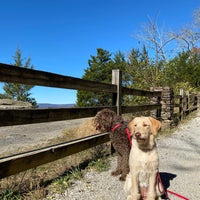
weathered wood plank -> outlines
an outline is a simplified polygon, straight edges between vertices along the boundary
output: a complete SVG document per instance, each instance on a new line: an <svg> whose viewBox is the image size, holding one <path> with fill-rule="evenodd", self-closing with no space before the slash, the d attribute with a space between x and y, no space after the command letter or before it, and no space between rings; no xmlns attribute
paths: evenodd
<svg viewBox="0 0 200 200"><path fill-rule="evenodd" d="M40 123L45 122L60 121L65 120L82 118L95 116L97 112L104 108L108 108L116 112L116 106L111 107L107 106L103 106L101 107L74 108L70 108L40 109L14 109L16 110L8 109L0 110L0 128L1 126L20 125L25 124Z"/></svg>
<svg viewBox="0 0 200 200"><path fill-rule="evenodd" d="M117 86L113 84L110 84L93 81L85 80L68 76L61 75L37 70L28 69L11 65L0 63L0 81L5 82L18 83L30 85L34 85L61 88L79 90L94 91L99 92L99 91L103 92L116 93L117 91ZM150 97L155 96L160 96L162 92L156 92L158 91L153 92L149 91L133 89L129 88L122 87L122 93L125 94L140 96L146 96Z"/></svg>
<svg viewBox="0 0 200 200"><path fill-rule="evenodd" d="M38 123L47 122L58 121L74 119L89 117L94 117L98 111L99 111L104 108L108 108L116 112L117 112L117 107L115 106L101 106L103 107L72 108L40 109L23 109L25 110L19 109L12 110L8 109L4 110L0 110L0 127L3 126L19 125L26 124ZM122 114L150 110L161 108L161 104L157 104L153 105L149 105L127 106L122 106Z"/></svg>
<svg viewBox="0 0 200 200"><path fill-rule="evenodd" d="M123 106L122 109L122 113L131 113L145 111L157 109L161 108L161 104L155 104L153 105L146 105L130 106Z"/></svg>
<svg viewBox="0 0 200 200"><path fill-rule="evenodd" d="M161 96L161 92L157 91L152 92L152 91L141 90L135 89L130 88L122 87L122 92L124 96L124 94L129 95L141 96L152 97L157 96Z"/></svg>
<svg viewBox="0 0 200 200"><path fill-rule="evenodd" d="M120 115L122 114L121 108L122 106L122 72L120 70L116 69L117 70L113 70L112 73L112 84L118 85L117 86L117 94L116 98L117 114Z"/></svg>
<svg viewBox="0 0 200 200"><path fill-rule="evenodd" d="M117 85L108 84L94 81L84 80L77 78L61 75L42 71L29 69L24 68L11 65L5 64L0 63L0 81L5 82L18 83L30 85L46 86L51 87L70 89L78 90L97 91L113 93L115 93L117 89Z"/></svg>
<svg viewBox="0 0 200 200"><path fill-rule="evenodd" d="M18 173L38 166L44 164L57 160L62 158L85 150L106 142L109 141L109 137L108 133L105 133L101 134L97 134L83 138L68 142L56 145L54 145L33 151L31 151L8 157L0 159L0 178L9 177L7 176L13 175Z"/></svg>

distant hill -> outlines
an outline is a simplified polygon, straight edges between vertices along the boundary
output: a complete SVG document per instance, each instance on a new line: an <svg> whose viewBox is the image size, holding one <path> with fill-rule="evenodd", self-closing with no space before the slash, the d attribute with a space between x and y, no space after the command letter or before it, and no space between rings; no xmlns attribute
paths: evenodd
<svg viewBox="0 0 200 200"><path fill-rule="evenodd" d="M38 104L39 108L71 108L75 106L75 104L57 104L43 103L38 103L37 106Z"/></svg>

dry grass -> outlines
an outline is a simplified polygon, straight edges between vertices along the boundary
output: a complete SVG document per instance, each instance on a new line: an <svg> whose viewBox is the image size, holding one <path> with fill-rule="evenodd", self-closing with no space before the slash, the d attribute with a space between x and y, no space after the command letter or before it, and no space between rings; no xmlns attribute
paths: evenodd
<svg viewBox="0 0 200 200"><path fill-rule="evenodd" d="M0 181L0 199L5 200L13 200L18 199L29 200L38 199L36 200L43 199L49 192L50 188L52 191L52 186L58 185L55 180L62 180L62 177L66 177L66 174L70 174L80 168L84 168L90 161L100 157L104 155L109 152L110 146L100 145L90 149L67 157L38 167L34 169L28 170L19 174L5 178ZM49 145L57 143L71 140L79 138L98 133L93 125L93 118L87 120L79 126L75 128L69 129L64 130L62 136L52 140L48 141Z"/></svg>
<svg viewBox="0 0 200 200"><path fill-rule="evenodd" d="M96 162L89 162L92 160L96 160L97 165L101 167L102 163L99 164L99 160L98 158L104 155L110 151L110 146L105 144L94 148L78 153L56 161L51 163L46 164L38 167L1 180L0 181L0 199L5 200L39 200L45 198L50 191L55 192L60 192L70 185L69 179L73 177L80 178L82 177L82 170L89 165L92 165ZM78 127L71 129L67 129L63 131L62 137L57 138L53 140L49 140L49 145L70 140L79 138L98 133L93 125L92 118L86 121ZM173 133L179 126L173 129L168 129L163 131L158 135L169 135ZM185 118L180 124L184 123L191 119L191 118L195 117L196 111ZM125 116L124 118L128 121L134 116Z"/></svg>
<svg viewBox="0 0 200 200"><path fill-rule="evenodd" d="M100 132L96 130L96 128L93 123L93 119L95 118L91 118L87 120L86 121L76 128L75 129L76 133L75 135L79 138L94 134L100 133Z"/></svg>

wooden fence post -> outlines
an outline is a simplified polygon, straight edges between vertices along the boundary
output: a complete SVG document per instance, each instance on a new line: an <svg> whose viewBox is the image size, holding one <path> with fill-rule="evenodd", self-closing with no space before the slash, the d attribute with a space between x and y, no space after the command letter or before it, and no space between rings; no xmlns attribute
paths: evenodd
<svg viewBox="0 0 200 200"><path fill-rule="evenodd" d="M181 121L183 117L183 99L184 93L183 89L180 89L180 93L179 104L179 120Z"/></svg>
<svg viewBox="0 0 200 200"><path fill-rule="evenodd" d="M156 110L156 117L157 119L161 119L162 108L160 108ZM161 104L161 96L158 96L157 99L157 103Z"/></svg>
<svg viewBox="0 0 200 200"><path fill-rule="evenodd" d="M190 96L189 91L186 91L186 114L187 116L190 112Z"/></svg>
<svg viewBox="0 0 200 200"><path fill-rule="evenodd" d="M198 106L198 96L196 94L194 97L194 103L193 104L194 110L197 110Z"/></svg>
<svg viewBox="0 0 200 200"><path fill-rule="evenodd" d="M122 72L118 69L114 70L112 70L112 84L113 84L117 85L117 89L116 93L113 93L113 97L112 104L116 106L117 106L117 114L120 115L122 114Z"/></svg>
<svg viewBox="0 0 200 200"><path fill-rule="evenodd" d="M161 111L162 107L161 109L156 109L156 112L155 110L151 111L150 110L150 115L155 118L160 119L161 119ZM151 97L151 103L154 104L162 102L161 101L161 97L160 96L158 97L153 97L155 96ZM157 87L157 88L152 87L151 86L150 91L155 92L153 91L158 91L162 92L162 88L161 87Z"/></svg>

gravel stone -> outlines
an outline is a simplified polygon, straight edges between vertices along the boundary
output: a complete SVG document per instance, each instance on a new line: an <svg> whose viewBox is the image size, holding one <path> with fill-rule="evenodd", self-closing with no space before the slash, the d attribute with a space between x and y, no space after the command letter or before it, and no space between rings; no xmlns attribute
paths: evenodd
<svg viewBox="0 0 200 200"><path fill-rule="evenodd" d="M184 196L191 200L200 200L200 110L198 110L196 116L188 122L182 125L170 136L160 136L157 140L159 157L160 159L160 171L164 178L171 177L171 180L166 179L165 181L169 187L168 189ZM118 177L112 177L110 174L112 170L116 168L116 157L111 158L111 167L109 171L103 172L100 173L92 170L85 174L83 180L78 181L74 181L72 187L60 194L49 195L46 199L57 200L126 200L126 195L123 189L124 182L119 181ZM85 119L81 119L79 120L71 120L59 122L46 123L27 125L3 127L0 127L0 154L3 155L14 152L19 148L22 149L33 144L42 143L49 139L58 137L58 136L62 135L62 130L74 126L81 124ZM180 198L170 195L171 200L180 200Z"/></svg>
<svg viewBox="0 0 200 200"><path fill-rule="evenodd" d="M181 195L186 197L190 200L200 200L200 131L200 109L195 118L186 123L182 125L170 136L160 136L157 140L160 163L160 169L161 176L165 182L164 184L168 186L168 190L175 192ZM115 168L116 164L116 156L111 159L111 167L109 171L99 173L93 170L87 172L83 179L84 180L74 181L73 186L61 194L53 194L45 199L60 200L126 200L126 195L123 189L124 183L118 180L118 177L114 177L110 175L111 171ZM179 200L181 199L173 195L169 195L171 200Z"/></svg>

